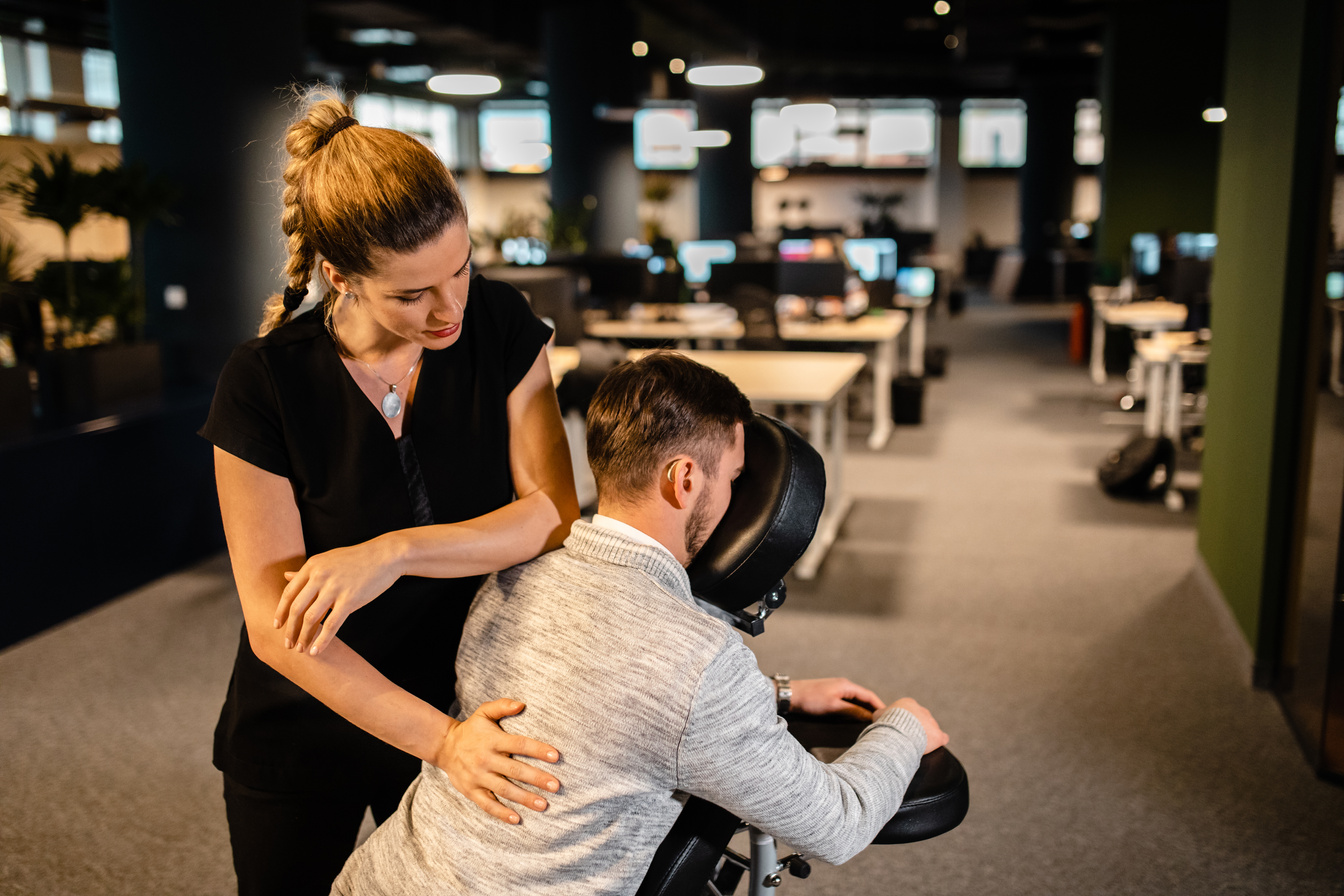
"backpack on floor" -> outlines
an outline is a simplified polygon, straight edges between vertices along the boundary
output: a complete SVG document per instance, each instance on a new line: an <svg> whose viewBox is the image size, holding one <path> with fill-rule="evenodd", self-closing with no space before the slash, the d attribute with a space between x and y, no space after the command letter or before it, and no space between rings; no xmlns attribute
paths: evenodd
<svg viewBox="0 0 1344 896"><path fill-rule="evenodd" d="M1149 497L1162 490L1172 475L1174 462L1174 447L1170 439L1162 436L1154 437L1141 435L1107 455L1098 468L1098 478L1103 489L1109 494L1130 497Z"/></svg>

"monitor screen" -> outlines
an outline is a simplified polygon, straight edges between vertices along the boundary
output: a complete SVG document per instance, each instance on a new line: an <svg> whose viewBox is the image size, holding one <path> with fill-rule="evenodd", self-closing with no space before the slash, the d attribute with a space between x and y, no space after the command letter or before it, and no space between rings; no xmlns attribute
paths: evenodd
<svg viewBox="0 0 1344 896"><path fill-rule="evenodd" d="M639 299L645 295L647 284L648 263L645 259L613 256L587 256L579 263L589 280L588 294L597 299Z"/></svg>
<svg viewBox="0 0 1344 896"><path fill-rule="evenodd" d="M1161 241L1155 233L1135 233L1131 240L1133 271L1136 276L1155 276L1159 273L1161 260Z"/></svg>
<svg viewBox="0 0 1344 896"><path fill-rule="evenodd" d="M935 273L932 268L924 267L909 267L898 270L896 281L896 291L902 295L918 298L929 297L933 295L935 286Z"/></svg>
<svg viewBox="0 0 1344 896"><path fill-rule="evenodd" d="M848 276L848 270L842 261L781 261L778 267L778 289L781 294L789 294L808 297L841 296L845 295L845 282Z"/></svg>
<svg viewBox="0 0 1344 896"><path fill-rule="evenodd" d="M703 284L709 281L711 264L732 261L736 258L736 245L730 240L698 240L682 242L677 249L677 257L684 270L685 280L689 283Z"/></svg>
<svg viewBox="0 0 1344 896"><path fill-rule="evenodd" d="M1326 273L1325 285L1326 295L1328 299L1344 299L1344 271L1330 271Z"/></svg>
<svg viewBox="0 0 1344 896"><path fill-rule="evenodd" d="M734 261L730 263L717 263L712 266L708 288L711 295L728 296L739 286L748 285L758 286L772 293L777 292L778 278L778 264L773 261Z"/></svg>
<svg viewBox="0 0 1344 896"><path fill-rule="evenodd" d="M845 257L863 280L869 282L879 279L891 279L895 276L897 245L892 238L860 238L845 240L843 247Z"/></svg>
<svg viewBox="0 0 1344 896"><path fill-rule="evenodd" d="M813 239L785 239L779 241L778 249L781 260L788 261L804 261L812 258L814 248Z"/></svg>
<svg viewBox="0 0 1344 896"><path fill-rule="evenodd" d="M1178 256L1207 260L1214 256L1217 244L1217 235L1212 233L1189 233L1183 232L1176 235L1176 248Z"/></svg>
<svg viewBox="0 0 1344 896"><path fill-rule="evenodd" d="M681 170L694 168L698 160L698 149L692 144L691 132L696 129L696 112L694 108L653 107L640 109L634 114L634 154L636 167L642 170Z"/></svg>
<svg viewBox="0 0 1344 896"><path fill-rule="evenodd" d="M483 104L478 114L478 129L481 165L485 171L523 173L540 173L549 169L551 161L549 110L535 105L510 105L500 102L494 105Z"/></svg>

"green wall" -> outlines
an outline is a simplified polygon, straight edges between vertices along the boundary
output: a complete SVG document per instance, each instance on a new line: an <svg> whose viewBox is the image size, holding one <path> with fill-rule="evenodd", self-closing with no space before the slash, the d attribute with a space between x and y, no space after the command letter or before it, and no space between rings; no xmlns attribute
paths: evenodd
<svg viewBox="0 0 1344 896"><path fill-rule="evenodd" d="M1224 3L1147 1L1117 4L1108 36L1101 97L1106 156L1102 170L1104 212L1098 235L1098 261L1101 271L1117 272L1128 257L1129 238L1136 232L1213 231L1220 126L1202 121L1202 110L1221 96L1225 39Z"/></svg>
<svg viewBox="0 0 1344 896"><path fill-rule="evenodd" d="M1198 548L1258 658L1274 647L1262 642L1264 600L1279 600L1286 586L1300 424L1301 368L1294 346L1300 345L1305 319L1299 272L1293 270L1294 242L1313 239L1303 232L1294 201L1295 174L1301 176L1298 141L1303 52L1310 0L1280 0L1272 5L1255 0L1232 0L1229 25L1225 95L1229 116L1223 127L1215 225L1219 240L1211 290L1214 339L1208 379L1209 402L1199 519Z"/></svg>

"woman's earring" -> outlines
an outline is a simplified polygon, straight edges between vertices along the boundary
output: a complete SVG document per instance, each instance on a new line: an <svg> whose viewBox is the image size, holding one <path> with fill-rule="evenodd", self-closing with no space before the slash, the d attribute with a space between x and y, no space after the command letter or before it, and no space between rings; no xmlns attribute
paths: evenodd
<svg viewBox="0 0 1344 896"><path fill-rule="evenodd" d="M355 299L355 295L351 292L348 291L343 293L342 298L349 301L353 301Z"/></svg>

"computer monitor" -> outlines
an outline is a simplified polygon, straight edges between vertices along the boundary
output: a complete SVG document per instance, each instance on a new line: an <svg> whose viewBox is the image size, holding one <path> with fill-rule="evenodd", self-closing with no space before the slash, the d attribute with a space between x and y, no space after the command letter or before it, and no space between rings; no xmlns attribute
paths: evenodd
<svg viewBox="0 0 1344 896"><path fill-rule="evenodd" d="M788 238L779 241L778 248L780 259L786 261L806 261L812 258L814 250L814 241L809 238Z"/></svg>
<svg viewBox="0 0 1344 896"><path fill-rule="evenodd" d="M736 254L736 245L730 240L698 240L682 242L677 249L677 257L684 271L684 276L687 283L704 284L710 280L711 264L734 261Z"/></svg>
<svg viewBox="0 0 1344 896"><path fill-rule="evenodd" d="M896 290L898 294L915 298L924 298L932 296L934 292L936 278L935 271L928 267L908 267L898 270L896 280Z"/></svg>
<svg viewBox="0 0 1344 896"><path fill-rule="evenodd" d="M738 287L744 285L760 286L772 293L778 292L778 263L774 261L747 261L735 260L731 262L717 263L712 265L707 288L712 296L725 296L730 294Z"/></svg>
<svg viewBox="0 0 1344 896"><path fill-rule="evenodd" d="M1156 277L1160 271L1161 263L1161 241L1155 233L1135 233L1131 239L1131 245L1133 272L1136 277Z"/></svg>
<svg viewBox="0 0 1344 896"><path fill-rule="evenodd" d="M892 238L856 238L844 240L843 249L845 257L863 280L869 282L880 279L890 279L895 276L897 256L897 243Z"/></svg>
<svg viewBox="0 0 1344 896"><path fill-rule="evenodd" d="M807 297L840 296L845 295L845 283L848 276L848 270L844 263L838 261L780 261L778 268L778 290L780 294L790 294Z"/></svg>
<svg viewBox="0 0 1344 896"><path fill-rule="evenodd" d="M1326 298L1334 300L1344 299L1344 271L1330 271L1326 273L1325 284Z"/></svg>
<svg viewBox="0 0 1344 896"><path fill-rule="evenodd" d="M648 263L645 259L614 256L588 256L579 261L578 265L589 278L589 295L595 299L609 301L638 300L644 297L648 291Z"/></svg>
<svg viewBox="0 0 1344 896"><path fill-rule="evenodd" d="M1183 232L1176 235L1176 249L1178 257L1193 258L1206 261L1214 257L1218 239L1215 233L1203 233Z"/></svg>

